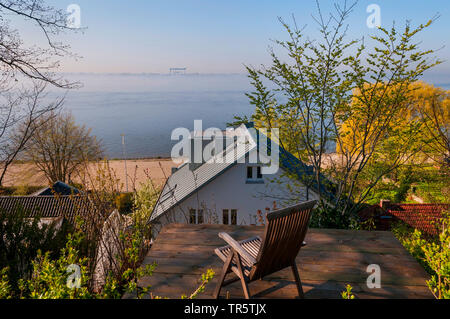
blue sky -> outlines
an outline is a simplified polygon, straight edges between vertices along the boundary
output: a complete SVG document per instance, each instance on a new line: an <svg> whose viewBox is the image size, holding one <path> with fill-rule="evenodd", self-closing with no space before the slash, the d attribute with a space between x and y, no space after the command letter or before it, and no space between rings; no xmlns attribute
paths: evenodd
<svg viewBox="0 0 450 319"><path fill-rule="evenodd" d="M88 28L82 33L66 36L62 39L71 44L73 51L84 57L80 61L69 60L64 62L61 70L67 72L125 72L134 73L147 72L166 73L170 67L187 67L189 72L212 73L244 73L243 64L257 65L269 62L267 48L271 43L270 39L284 39L286 36L277 19L278 15L288 20L293 13L299 25L307 25L306 33L313 38L317 33L311 14L316 14L316 5L314 0L271 0L229 0L225 1L209 0L74 0L70 1L48 0L46 2L63 9L73 2L81 7L81 25ZM448 0L409 1L403 0L360 0L349 20L349 38L357 38L375 32L366 26L366 7L373 2L381 7L381 22L384 27L390 26L393 20L401 27L408 18L414 24L424 23L437 13L441 15L440 19L420 36L423 48L443 48L437 53L441 59L450 60L449 36L450 32L450 4ZM450 81L450 62L446 62L433 72ZM38 39L40 35L34 30L27 28L21 28L25 40ZM332 1L321 0L321 6L324 13L332 9ZM22 22L17 22L17 26L22 26Z"/></svg>

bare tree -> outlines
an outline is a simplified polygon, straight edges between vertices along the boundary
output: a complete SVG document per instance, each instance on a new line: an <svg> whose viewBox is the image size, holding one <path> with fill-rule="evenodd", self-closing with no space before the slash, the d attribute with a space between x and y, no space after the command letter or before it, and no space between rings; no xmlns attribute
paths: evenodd
<svg viewBox="0 0 450 319"><path fill-rule="evenodd" d="M44 124L40 120L42 116L54 111L62 105L63 98L56 99L52 102L44 102L46 84L59 88L66 89L78 87L80 83L71 83L55 73L59 67L61 58L69 56L77 57L70 52L70 47L59 40L57 36L68 30L74 30L67 26L67 13L63 10L46 5L44 0L0 0L0 175L0 186L10 164L15 160L25 146L29 139L40 126L36 123ZM13 25L12 21L16 22L20 20L34 26L43 32L44 45L25 44L19 31Z"/></svg>
<svg viewBox="0 0 450 319"><path fill-rule="evenodd" d="M28 144L24 150L25 158L30 160L44 173L48 180L52 183L57 181L70 182L73 173L82 168L85 161L98 160L103 156L103 152L100 141L97 140L95 136L91 135L91 129L87 129L84 125L80 126L76 125L74 118L70 113L66 113L55 114L51 111L32 123L33 134L29 139Z"/></svg>
<svg viewBox="0 0 450 319"><path fill-rule="evenodd" d="M32 89L27 89L21 90L17 93L7 93L0 96L0 186L7 170L34 134L41 124L46 123L40 120L42 116L59 108L63 102L63 98L57 99L49 103L42 102L45 97L44 91L46 86L44 82L34 83Z"/></svg>
<svg viewBox="0 0 450 319"><path fill-rule="evenodd" d="M68 30L79 30L67 27L67 12L47 5L41 0L0 0L0 69L4 78L9 79L13 78L17 80L18 76L24 76L25 78L48 82L57 87L64 88L71 88L80 84L76 83L69 83L53 72L60 66L60 58L67 56L77 57L70 50L70 46L59 41L57 36ZM5 17L9 16L16 19L22 19L26 22L34 25L41 30L47 43L41 47L34 45L30 46L26 46L22 40L19 31L13 27L11 21Z"/></svg>

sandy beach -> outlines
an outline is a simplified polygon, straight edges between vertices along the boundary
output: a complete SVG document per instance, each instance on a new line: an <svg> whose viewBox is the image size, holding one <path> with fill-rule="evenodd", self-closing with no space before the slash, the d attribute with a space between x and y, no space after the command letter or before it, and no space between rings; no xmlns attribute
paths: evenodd
<svg viewBox="0 0 450 319"><path fill-rule="evenodd" d="M128 191L133 191L134 185L138 190L142 183L146 182L150 176L155 185L162 185L170 174L172 167L178 166L169 158L151 158L147 159L130 159L126 160L126 164L128 180ZM36 186L47 186L48 182L43 173L38 170L35 165L27 162L22 164L14 164L9 167L3 182L3 186L19 186L23 185ZM125 164L125 160L110 160L108 162L110 167L114 172L122 185L122 191L126 191ZM95 172L98 164L93 162L88 169ZM79 178L74 178L75 182L80 182Z"/></svg>

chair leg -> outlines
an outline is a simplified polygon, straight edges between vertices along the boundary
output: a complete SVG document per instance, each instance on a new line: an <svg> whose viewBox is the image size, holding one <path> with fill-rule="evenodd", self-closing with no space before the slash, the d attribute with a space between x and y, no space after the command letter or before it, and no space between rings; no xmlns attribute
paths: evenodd
<svg viewBox="0 0 450 319"><path fill-rule="evenodd" d="M243 288L245 299L250 299L250 293L247 281L246 281L244 277L243 279L242 277L241 282Z"/></svg>
<svg viewBox="0 0 450 319"><path fill-rule="evenodd" d="M233 253L230 253L225 262L220 276L215 289L213 296L214 299L218 299L222 286L226 276L229 271L231 267L231 262L233 257Z"/></svg>
<svg viewBox="0 0 450 319"><path fill-rule="evenodd" d="M241 282L245 298L246 299L250 299L250 293L247 281L243 271L240 255L236 253L237 264L240 275Z"/></svg>
<svg viewBox="0 0 450 319"><path fill-rule="evenodd" d="M299 296L302 300L304 297L304 295L301 281L297 266L295 262L294 260L294 262L291 266L295 279Z"/></svg>

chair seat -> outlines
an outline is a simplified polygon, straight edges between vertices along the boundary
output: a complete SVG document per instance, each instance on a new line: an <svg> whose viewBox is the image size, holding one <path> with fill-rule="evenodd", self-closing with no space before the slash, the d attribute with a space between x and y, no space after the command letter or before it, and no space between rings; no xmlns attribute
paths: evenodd
<svg viewBox="0 0 450 319"><path fill-rule="evenodd" d="M256 259L258 255L262 242L261 237L257 236L258 237L253 237L239 242L242 248L246 250L250 255ZM215 252L221 260L225 262L232 250L231 246L228 245L215 249ZM244 275L248 276L254 264L251 263L243 258L241 258L243 269ZM237 263L236 257L233 257L231 268L239 277Z"/></svg>

